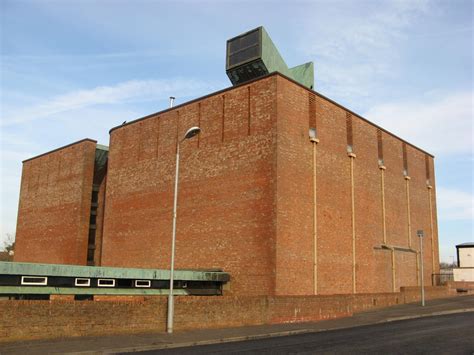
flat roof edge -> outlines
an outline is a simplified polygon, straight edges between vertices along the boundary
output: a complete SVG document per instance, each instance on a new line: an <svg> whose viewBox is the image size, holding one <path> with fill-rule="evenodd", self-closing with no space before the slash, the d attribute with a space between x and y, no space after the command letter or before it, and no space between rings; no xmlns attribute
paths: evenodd
<svg viewBox="0 0 474 355"><path fill-rule="evenodd" d="M100 150L109 151L109 146L104 145L100 144L97 143L96 148L96 149Z"/></svg>
<svg viewBox="0 0 474 355"><path fill-rule="evenodd" d="M9 275L20 275L24 276L28 275L43 276L85 277L94 278L108 277L113 278L143 279L169 279L169 269L151 269L98 266L72 265L66 264L53 264L20 262L0 262L0 274ZM207 270L175 269L175 280L202 281L228 281L230 278L230 274L223 271Z"/></svg>
<svg viewBox="0 0 474 355"><path fill-rule="evenodd" d="M33 160L58 151L72 146L77 144L82 143L86 141L89 141L97 144L97 141L89 138L86 138L81 140L65 145L60 147L52 150L33 157L27 159L22 161L22 163L24 163Z"/></svg>
<svg viewBox="0 0 474 355"><path fill-rule="evenodd" d="M412 147L428 155L433 158L436 156L401 138L393 133L383 128L351 110L322 94L314 90L308 88L302 84L287 76L279 72L273 72L261 77L253 79L235 86L233 86L208 94L167 109L160 111L151 114L112 128L109 130L109 134L115 130L138 122L177 109L212 96L218 95L239 87L251 84L251 83L268 78L272 76L280 76L285 79L326 100L345 110L349 113L388 134Z"/></svg>
<svg viewBox="0 0 474 355"><path fill-rule="evenodd" d="M345 110L351 114L366 122L375 127L397 139L418 150L434 158L434 155L403 139L391 132L378 125L358 114L342 105L322 94L314 90L309 89L303 85L293 79L286 76L280 73L275 73L286 79L305 89L310 92L312 92L318 96L328 101Z"/></svg>
<svg viewBox="0 0 474 355"><path fill-rule="evenodd" d="M163 110L144 116L117 126L113 127L109 130L109 134L115 130L122 128L127 126L155 116L163 114L173 110L181 108L185 106L216 95L222 94L233 89L241 87L263 79L268 78L274 75L278 74L283 75L277 72L273 72L265 75L234 86L231 86L217 91L197 98Z"/></svg>
<svg viewBox="0 0 474 355"><path fill-rule="evenodd" d="M469 242L465 243L459 244L454 247L458 248L474 248L474 242Z"/></svg>

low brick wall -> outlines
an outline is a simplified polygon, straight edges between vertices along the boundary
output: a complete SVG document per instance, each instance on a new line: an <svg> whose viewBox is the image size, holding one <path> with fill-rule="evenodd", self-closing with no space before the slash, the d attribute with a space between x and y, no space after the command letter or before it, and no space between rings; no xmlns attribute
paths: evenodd
<svg viewBox="0 0 474 355"><path fill-rule="evenodd" d="M458 292L458 290L465 293L470 294L474 294L474 282L470 281L449 281L447 284L448 286L452 291L454 293Z"/></svg>
<svg viewBox="0 0 474 355"><path fill-rule="evenodd" d="M440 287L433 286L424 288L425 294L425 299L433 299L447 297L455 295L455 290L453 290L448 287ZM419 287L412 286L414 287L402 287L400 292L403 298L400 303L410 303L415 302L421 300L421 291Z"/></svg>
<svg viewBox="0 0 474 355"><path fill-rule="evenodd" d="M167 302L167 297L159 296L146 298L140 297L112 297L100 296L94 301L74 301L67 298L57 298L49 301L17 300L0 300L0 341L10 341L80 336L94 336L112 334L165 331ZM420 300L419 287L404 288L398 293L364 294L320 296L287 296L271 297L257 296L239 297L225 296L201 297L179 296L175 298L175 330L231 327L267 324L314 321L349 316L357 312ZM426 299L448 297L452 294L448 287L426 287L425 291Z"/></svg>

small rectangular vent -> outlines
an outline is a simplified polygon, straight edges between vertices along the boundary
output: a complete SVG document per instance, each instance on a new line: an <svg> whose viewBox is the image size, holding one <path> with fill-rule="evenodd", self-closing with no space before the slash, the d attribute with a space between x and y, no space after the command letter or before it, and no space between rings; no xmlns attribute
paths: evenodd
<svg viewBox="0 0 474 355"><path fill-rule="evenodd" d="M75 286L80 287L89 287L90 285L90 279L88 278L76 278L75 281Z"/></svg>
<svg viewBox="0 0 474 355"><path fill-rule="evenodd" d="M98 279L98 287L115 287L115 280L113 279Z"/></svg>
<svg viewBox="0 0 474 355"><path fill-rule="evenodd" d="M150 288L151 286L151 281L149 280L135 280L135 287L140 288Z"/></svg>
<svg viewBox="0 0 474 355"><path fill-rule="evenodd" d="M43 286L47 285L47 281L48 279L47 277L27 276L22 276L21 279L21 285L39 285Z"/></svg>

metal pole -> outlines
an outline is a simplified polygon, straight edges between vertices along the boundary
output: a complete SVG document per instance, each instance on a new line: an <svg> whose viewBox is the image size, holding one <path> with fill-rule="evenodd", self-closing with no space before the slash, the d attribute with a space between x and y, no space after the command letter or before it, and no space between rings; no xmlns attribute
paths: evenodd
<svg viewBox="0 0 474 355"><path fill-rule="evenodd" d="M421 305L424 306L425 306L424 286L423 271L423 236L420 236L420 268L421 292Z"/></svg>
<svg viewBox="0 0 474 355"><path fill-rule="evenodd" d="M170 276L170 280L168 302L167 329L167 333L173 333L174 302L173 295L174 269L175 248L176 234L177 205L178 193L179 164L179 149L180 145L178 141L176 155L176 164L175 181L174 194L173 217L172 243L171 255Z"/></svg>

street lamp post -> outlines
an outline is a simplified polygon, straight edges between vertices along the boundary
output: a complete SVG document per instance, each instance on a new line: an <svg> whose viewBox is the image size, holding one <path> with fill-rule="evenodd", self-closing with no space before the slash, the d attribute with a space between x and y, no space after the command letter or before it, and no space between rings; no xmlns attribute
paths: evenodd
<svg viewBox="0 0 474 355"><path fill-rule="evenodd" d="M423 269L423 243L424 231L422 230L417 230L417 236L419 237L420 241L420 270L421 290L421 306L425 306L424 288Z"/></svg>
<svg viewBox="0 0 474 355"><path fill-rule="evenodd" d="M170 274L169 294L168 299L167 329L167 333L173 333L174 303L173 295L174 271L175 247L176 235L177 204L178 196L179 165L179 157L180 145L184 140L189 139L200 133L201 129L198 127L190 127L185 134L182 140L178 141L177 145L176 156L176 166L175 179L174 194L173 217L172 240Z"/></svg>

